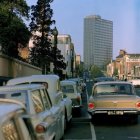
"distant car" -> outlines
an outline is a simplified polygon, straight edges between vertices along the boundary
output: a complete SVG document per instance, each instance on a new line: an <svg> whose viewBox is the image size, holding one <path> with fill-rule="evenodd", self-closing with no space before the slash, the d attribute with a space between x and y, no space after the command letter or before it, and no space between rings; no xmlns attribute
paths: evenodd
<svg viewBox="0 0 140 140"><path fill-rule="evenodd" d="M82 105L82 101L81 94L78 87L76 82L74 81L66 80L64 80L60 82L62 93L63 91L64 96L65 96L69 97L72 101L72 107L73 109L77 109L79 112L80 113Z"/></svg>
<svg viewBox="0 0 140 140"><path fill-rule="evenodd" d="M93 121L94 119L94 117L98 115L101 115L101 117L104 117L104 115L113 116L111 115L128 116L132 118L134 122L137 122L138 118L138 116L140 113L140 97L136 95L134 87L130 82L118 81L111 81L109 82L101 82L97 83L93 86L92 93L88 101L88 111L92 118Z"/></svg>
<svg viewBox="0 0 140 140"><path fill-rule="evenodd" d="M63 98L62 93L60 89L60 80L59 76L52 74L48 74L50 75L34 75L25 77L21 77L12 79L7 82L7 85L16 85L25 84L34 83L43 84L47 87L49 96L50 96L50 99L53 105L61 106L61 109L63 109L65 116L65 120L64 125L65 123L65 129L66 129L68 125L66 124L70 124L72 117L72 103L71 99L67 98Z"/></svg>
<svg viewBox="0 0 140 140"><path fill-rule="evenodd" d="M132 79L127 81L131 82L134 86L140 85L140 79Z"/></svg>
<svg viewBox="0 0 140 140"><path fill-rule="evenodd" d="M37 140L34 134L34 129L33 131L32 126L29 119L23 117L26 113L26 111L25 106L21 103L17 101L8 99L0 99L0 140Z"/></svg>
<svg viewBox="0 0 140 140"><path fill-rule="evenodd" d="M98 77L94 79L94 83L100 82L111 81L115 81L113 77Z"/></svg>
<svg viewBox="0 0 140 140"><path fill-rule="evenodd" d="M54 105L51 104L46 87L42 85L36 84L25 84L23 85L14 85L4 86L0 87L0 97L2 98L13 99L22 102L26 107L27 114L25 115L27 119L29 117L32 124L38 140L60 140L60 138L62 138L64 134L64 115L63 111L60 106Z"/></svg>
<svg viewBox="0 0 140 140"><path fill-rule="evenodd" d="M128 82L132 83L135 88L136 92L136 94L140 96L140 79L130 79L132 80L128 80Z"/></svg>

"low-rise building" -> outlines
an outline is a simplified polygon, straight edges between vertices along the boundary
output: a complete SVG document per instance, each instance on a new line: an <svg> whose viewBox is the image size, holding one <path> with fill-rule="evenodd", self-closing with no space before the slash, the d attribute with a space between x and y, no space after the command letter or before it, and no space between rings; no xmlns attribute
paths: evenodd
<svg viewBox="0 0 140 140"><path fill-rule="evenodd" d="M107 72L109 76L113 76L115 71L116 69L117 71L119 80L120 79L130 79L136 76L140 75L140 54L130 54L128 53L124 50L120 50L120 52L118 56L117 55L116 60L113 61L107 65Z"/></svg>

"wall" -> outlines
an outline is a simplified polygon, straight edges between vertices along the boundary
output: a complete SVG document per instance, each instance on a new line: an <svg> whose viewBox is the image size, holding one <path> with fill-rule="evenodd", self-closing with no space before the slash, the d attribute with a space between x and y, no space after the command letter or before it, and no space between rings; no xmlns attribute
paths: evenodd
<svg viewBox="0 0 140 140"><path fill-rule="evenodd" d="M27 76L35 74L42 74L42 70L39 68L24 62L12 58L7 56L0 53L0 76L5 77L18 77Z"/></svg>

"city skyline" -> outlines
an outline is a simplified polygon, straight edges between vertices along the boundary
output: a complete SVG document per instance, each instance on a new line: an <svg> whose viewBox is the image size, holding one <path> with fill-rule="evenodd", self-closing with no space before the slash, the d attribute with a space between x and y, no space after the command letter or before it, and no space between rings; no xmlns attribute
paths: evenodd
<svg viewBox="0 0 140 140"><path fill-rule="evenodd" d="M76 1L72 0L71 1L65 0L54 0L51 4L51 8L52 8L54 13L53 18L56 22L57 23L53 26L56 26L59 32L59 34L67 34L71 35L72 41L74 43L76 54L77 54L81 55L83 60L83 29L84 19L86 16L93 15L99 15L104 19L110 20L113 21L113 58L115 59L118 54L120 49L124 49L129 53L140 53L140 43L139 39L140 33L140 1L138 0L124 0L122 4L122 0L116 0L118 1L110 0L89 0L85 4L85 1L77 0ZM36 0L27 0L28 5L36 4Z"/></svg>

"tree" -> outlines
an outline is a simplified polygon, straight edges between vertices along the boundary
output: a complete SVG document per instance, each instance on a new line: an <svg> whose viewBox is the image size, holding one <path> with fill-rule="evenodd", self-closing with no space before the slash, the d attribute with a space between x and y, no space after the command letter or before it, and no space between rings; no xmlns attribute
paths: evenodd
<svg viewBox="0 0 140 140"><path fill-rule="evenodd" d="M51 37L51 30L50 26L55 23L55 21L51 19L53 14L53 10L51 9L50 4L53 0L38 0L36 5L33 5L31 8L31 22L29 26L30 26L30 31L32 32L33 42L33 47L31 50L31 63L42 68L43 69L47 69L48 72L49 70L51 60L52 59L50 55L51 55L51 41L49 37L50 35Z"/></svg>
<svg viewBox="0 0 140 140"><path fill-rule="evenodd" d="M61 56L61 52L57 47L56 50L56 59L57 57L56 62L56 74L58 74L62 80L63 74L63 70L66 69L66 63L64 62L64 58L62 54ZM52 47L52 52L54 52L54 47ZM53 61L54 63L54 60Z"/></svg>
<svg viewBox="0 0 140 140"><path fill-rule="evenodd" d="M64 63L64 59L62 55L61 54L60 50L57 49L59 48L52 47L51 39L50 39L52 35L52 29L49 27L56 22L53 20L52 19L53 11L50 6L50 3L53 1L51 0L38 0L36 6L32 6L31 9L32 10L31 17L30 29L31 29L33 40L33 47L31 50L31 63L42 68L44 72L45 70L50 71L50 62L53 62L54 64L54 52L56 52L56 58L57 58L56 62L57 72L58 74L62 72L62 70L66 68L66 64ZM55 50L56 49L58 50Z"/></svg>
<svg viewBox="0 0 140 140"><path fill-rule="evenodd" d="M93 78L103 76L104 74L103 73L98 66L94 65L93 66L92 65L90 69L91 73L91 74Z"/></svg>
<svg viewBox="0 0 140 140"><path fill-rule="evenodd" d="M117 77L118 75L118 69L116 67L113 73L113 75Z"/></svg>
<svg viewBox="0 0 140 140"><path fill-rule="evenodd" d="M12 1L7 0L3 0L1 1L0 2L0 36L0 43L2 47L2 51L3 53L8 55L12 57L19 58L18 51L19 47L26 47L29 40L30 34L30 33L27 27L23 21L22 18L23 17L29 18L28 17L29 8L24 0L15 0L17 1L10 0Z"/></svg>

